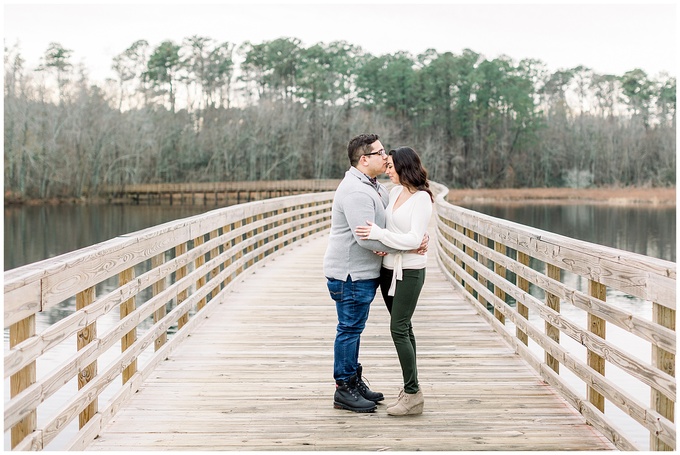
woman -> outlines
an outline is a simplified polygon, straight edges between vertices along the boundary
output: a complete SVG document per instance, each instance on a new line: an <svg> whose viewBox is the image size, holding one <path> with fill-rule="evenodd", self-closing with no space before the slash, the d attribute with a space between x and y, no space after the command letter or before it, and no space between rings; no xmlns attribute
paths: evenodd
<svg viewBox="0 0 680 455"><path fill-rule="evenodd" d="M418 382L416 359L416 343L411 322L420 292L424 283L427 258L426 254L405 253L418 248L425 234L432 212L433 197L427 179L427 171L422 165L418 155L411 147L401 147L389 152L386 174L395 185L390 192L389 203L386 209L386 228L382 229L368 221L368 226L359 226L355 231L358 237L363 240L372 239L379 240L385 245L405 252L384 255L380 278L380 288L390 316L390 330L402 370L404 387L396 401L388 405L387 410L388 415L413 415L422 413L424 405L424 398Z"/></svg>

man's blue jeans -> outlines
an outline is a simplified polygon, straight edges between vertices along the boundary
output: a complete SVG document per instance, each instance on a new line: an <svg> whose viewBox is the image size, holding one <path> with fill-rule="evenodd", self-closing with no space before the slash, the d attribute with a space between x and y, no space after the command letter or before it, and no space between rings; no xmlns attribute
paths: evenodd
<svg viewBox="0 0 680 455"><path fill-rule="evenodd" d="M338 322L334 348L334 380L348 381L351 376L356 373L359 364L358 360L360 343L360 337L364 329L369 313L371 303L374 299L379 282L379 278L373 279L352 281L349 275L346 281L328 278L327 284L331 297L336 303Z"/></svg>

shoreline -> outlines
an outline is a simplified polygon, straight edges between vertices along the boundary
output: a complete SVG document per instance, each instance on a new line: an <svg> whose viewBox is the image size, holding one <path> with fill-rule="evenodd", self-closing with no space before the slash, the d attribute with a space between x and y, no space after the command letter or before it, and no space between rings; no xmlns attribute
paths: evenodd
<svg viewBox="0 0 680 455"><path fill-rule="evenodd" d="M447 201L454 204L468 203L499 204L588 204L629 205L650 204L654 206L676 206L676 188L595 188L585 189L563 188L529 188L519 189L515 188L503 189L451 189L447 196Z"/></svg>
<svg viewBox="0 0 680 455"><path fill-rule="evenodd" d="M621 205L650 204L656 206L676 206L676 187L650 188L591 188L585 189L563 188L517 188L495 189L450 189L446 199L452 204L469 203L492 204L496 203L511 204L598 204ZM75 198L25 199L18 197L7 191L4 196L4 207L13 206L60 205L67 204L71 205L90 204L126 204L125 200L111 200L99 197L91 198Z"/></svg>

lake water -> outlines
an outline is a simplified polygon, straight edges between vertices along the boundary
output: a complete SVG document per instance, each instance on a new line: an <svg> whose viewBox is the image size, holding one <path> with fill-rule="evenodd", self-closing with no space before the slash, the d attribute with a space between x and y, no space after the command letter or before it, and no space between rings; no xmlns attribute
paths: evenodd
<svg viewBox="0 0 680 455"><path fill-rule="evenodd" d="M7 207L4 211L4 269L8 270L107 240L120 235L214 209L214 207L192 206L114 205L62 205L58 206L37 206ZM466 204L467 208L566 236L676 262L676 207L579 205L530 205ZM77 386L74 381L40 407L39 425L51 416L47 409L54 411L60 407L57 402L77 390ZM626 421L627 416L620 416L621 425L635 443L646 449L648 444L648 432L637 425ZM61 316L53 312L71 313L73 308L56 308L38 317L38 332ZM77 431L77 418L51 446L56 450ZM643 312L639 303L627 298L621 298L620 305L633 313ZM642 343L629 346L632 353L641 358L649 358L649 348ZM49 372L53 369L48 360L42 364L38 361L38 378ZM649 401L649 388L642 384L640 399L644 404ZM571 314L566 304L561 311L568 317L578 320L580 314ZM115 324L116 315L111 315L110 321L102 320L102 330L109 324ZM615 336L616 328L608 324L608 337ZM110 394L105 391L101 396L101 402L105 404ZM9 381L5 381L5 397L9 397ZM9 433L5 433L5 449L9 448ZM607 296L608 301L616 301L617 295ZM8 331L5 335L5 349L8 345ZM144 356L140 356L140 367L144 361Z"/></svg>
<svg viewBox="0 0 680 455"><path fill-rule="evenodd" d="M121 235L214 209L214 207L181 205L118 205L61 205L4 207L4 269L7 270L72 251L105 241Z"/></svg>
<svg viewBox="0 0 680 455"><path fill-rule="evenodd" d="M676 207L637 204L628 206L588 205L569 204L563 205L526 204L461 204L462 207L569 237L675 262L676 258Z"/></svg>
<svg viewBox="0 0 680 455"><path fill-rule="evenodd" d="M4 212L4 271L65 253L148 227L211 210L215 207L196 206L122 205L61 205L57 206L35 206L5 207ZM580 205L526 205L466 204L464 207L494 216L574 238L676 262L676 207Z"/></svg>

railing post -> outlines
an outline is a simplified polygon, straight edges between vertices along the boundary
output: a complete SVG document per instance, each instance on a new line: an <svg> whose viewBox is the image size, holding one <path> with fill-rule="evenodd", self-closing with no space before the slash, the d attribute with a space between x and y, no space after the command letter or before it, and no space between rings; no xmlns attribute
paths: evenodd
<svg viewBox="0 0 680 455"><path fill-rule="evenodd" d="M234 256L234 261L238 261L244 256L243 249L243 243L245 234L240 235L234 239L234 246L238 245L237 252ZM240 228L244 226L245 219L242 219L234 223L234 228ZM246 268L242 265L236 269L235 274L239 274Z"/></svg>
<svg viewBox="0 0 680 455"><path fill-rule="evenodd" d="M652 346L652 365L674 377L675 377L675 355L667 351L656 346ZM674 423L674 402L656 389L651 388L651 407L660 414ZM670 329L676 331L676 311L653 302L653 322ZM650 450L657 451L671 451L674 449L661 441L653 433L650 438Z"/></svg>
<svg viewBox="0 0 680 455"><path fill-rule="evenodd" d="M175 276L175 281L178 282L187 276L187 265L181 267L176 271ZM175 258L179 257L183 255L187 252L187 243L181 243L175 247ZM188 311L178 319L178 332L189 320L189 313ZM188 290L184 289L178 293L176 305L179 306L188 296Z"/></svg>
<svg viewBox="0 0 680 455"><path fill-rule="evenodd" d="M465 270L470 276L474 276L474 269L470 263L471 262L474 261L474 257L475 253L473 249L465 246L465 250L470 258L470 262L465 265ZM473 230L469 229L465 229L467 237L474 242L475 234ZM472 295L473 291L472 285L466 282L465 286L467 291Z"/></svg>
<svg viewBox="0 0 680 455"><path fill-rule="evenodd" d="M214 298L218 294L220 290L220 284L211 283L212 289L209 295L210 299ZM212 281L219 273L219 265L210 270L209 281ZM214 247L216 248L211 249L209 255L209 259L211 260L219 255L219 246ZM209 233L209 239L211 240L215 239L219 235L218 230L214 230Z"/></svg>
<svg viewBox="0 0 680 455"><path fill-rule="evenodd" d="M488 248L488 238L479 234L478 235L478 243L483 246ZM488 267L489 261L483 254L479 256L479 261L484 267ZM478 278L479 283L486 289L488 285L488 280L484 277L480 275ZM487 308L487 302L485 298L478 294L477 300L479 301L483 308Z"/></svg>
<svg viewBox="0 0 680 455"><path fill-rule="evenodd" d="M521 276L517 274L517 286L523 291L529 293L529 282ZM528 267L530 263L530 256L524 252L517 251L517 258L518 262ZM517 302L517 311L524 319L528 320L529 316L529 308L520 302ZM528 335L518 327L516 329L516 336L522 343L528 346Z"/></svg>
<svg viewBox="0 0 680 455"><path fill-rule="evenodd" d="M506 268L497 263L494 263L494 272L498 275L504 280L506 276ZM501 254L506 255L506 246L498 241L494 241L494 250ZM505 302L506 295L504 291L498 286L494 285L494 294L501 300ZM505 318L504 314L499 311L498 312L494 306L494 316L503 324L505 324Z"/></svg>
<svg viewBox="0 0 680 455"><path fill-rule="evenodd" d="M589 331L603 339L606 339L606 321L588 312L587 321ZM605 376L605 359L589 349L587 351L587 362L590 367L602 375ZM606 301L606 286L593 280L589 280L589 295L603 301ZM596 406L602 412L604 412L605 404L604 396L597 392L592 387L588 387L587 395L589 402Z"/></svg>
<svg viewBox="0 0 680 455"><path fill-rule="evenodd" d="M276 226L276 223L270 222L267 226L267 230L269 234L267 237L267 242L270 244L275 241L278 237L278 233L272 232L274 227ZM272 248L270 248L272 253L276 251L278 251L278 247L275 243ZM278 215L279 211L280 210L278 210L274 212L273 211L272 216L274 216Z"/></svg>
<svg viewBox="0 0 680 455"><path fill-rule="evenodd" d="M264 219L264 215L261 213L259 213L256 218L257 221L260 221ZM265 227L261 226L257 228L257 234L259 234L263 232ZM260 240L259 240L257 244L257 248L260 248L263 244L264 246L264 239ZM261 252L258 256L258 260L262 260L265 256L264 252Z"/></svg>
<svg viewBox="0 0 680 455"><path fill-rule="evenodd" d="M194 260L195 266L195 270L200 269L205 263L205 255L201 254ZM203 286L206 282L205 274L201 274L199 279L197 280L196 285L197 290ZM194 248L198 247L204 243L204 237L205 236L201 235L194 240ZM206 298L204 297L198 302L197 307L197 311L200 311L206 304Z"/></svg>
<svg viewBox="0 0 680 455"><path fill-rule="evenodd" d="M94 322L78 332L77 337L77 349L80 350L96 339L96 322ZM78 376L78 389L80 390L96 376L97 372L97 362L96 360L81 370ZM76 310L82 309L94 302L95 298L95 288L94 286L76 294ZM88 421L98 412L98 396L79 414L79 422L80 428L83 428Z"/></svg>
<svg viewBox="0 0 680 455"><path fill-rule="evenodd" d="M152 257L151 262L152 269L158 269L165 261L165 253L161 253ZM154 312L153 317L154 323L156 323L162 319L167 313L166 303ZM165 280L161 279L153 283L152 290L154 296L160 294L165 288ZM154 350L157 351L167 342L167 332L163 332L154 342Z"/></svg>
<svg viewBox="0 0 680 455"><path fill-rule="evenodd" d="M548 322L545 322L545 332L547 336L559 344L560 337L560 333L559 329ZM557 312L560 313L560 302L559 297L548 292L546 292L546 305ZM547 264L547 275L548 277L561 282L561 269L558 267L551 264ZM548 366L556 372L559 373L559 361L547 352L545 354L545 361Z"/></svg>
<svg viewBox="0 0 680 455"><path fill-rule="evenodd" d="M232 237L228 242L224 244L224 251L228 250L235 245L236 239ZM223 269L226 269L232 264L234 256L228 256L223 265ZM222 286L225 287L232 281L232 276L230 275L223 280ZM224 233L232 231L235 225L231 224L222 228Z"/></svg>
<svg viewBox="0 0 680 455"><path fill-rule="evenodd" d="M463 268L464 267L463 258L457 255L456 258L456 263L457 263L459 267ZM455 243L459 250L463 251L464 249L464 245L460 240L456 240ZM464 227L461 225L456 224L456 229L459 233L464 235ZM457 276L458 281L462 286L463 282L463 277L461 276Z"/></svg>
<svg viewBox="0 0 680 455"><path fill-rule="evenodd" d="M301 215L302 219L309 218L312 216L310 211L306 211ZM307 222L301 225L301 229L307 228L308 227L312 225L312 222L308 220ZM307 231L301 235L301 238L307 237L307 236L311 235L311 231ZM309 204L309 203L302 206L308 210L309 208L313 207L314 204Z"/></svg>
<svg viewBox="0 0 680 455"><path fill-rule="evenodd" d="M10 376L10 396L13 398L30 386L36 382L36 362L34 360L16 373ZM36 334L36 318L34 314L14 324L10 325L9 333L10 337L10 349ZM28 435L37 429L37 415L35 409L11 428L11 447L14 448Z"/></svg>
<svg viewBox="0 0 680 455"><path fill-rule="evenodd" d="M136 306L136 297L133 296L121 304L119 311L121 320L123 319L135 310ZM136 340L136 328L133 328L121 338L121 352L125 352ZM135 276L134 268L130 268L119 273L119 286L122 286L134 280ZM137 372L137 361L136 359L132 361L130 365L123 370L122 375L122 383L124 384Z"/></svg>
<svg viewBox="0 0 680 455"><path fill-rule="evenodd" d="M254 249L254 245L247 240L246 254L252 252ZM246 232L246 239L251 239L254 235L254 232L251 225L250 228ZM254 216L246 217L246 224L250 226L253 222L255 218ZM254 259L252 258L246 262L245 268L251 267L254 263Z"/></svg>

